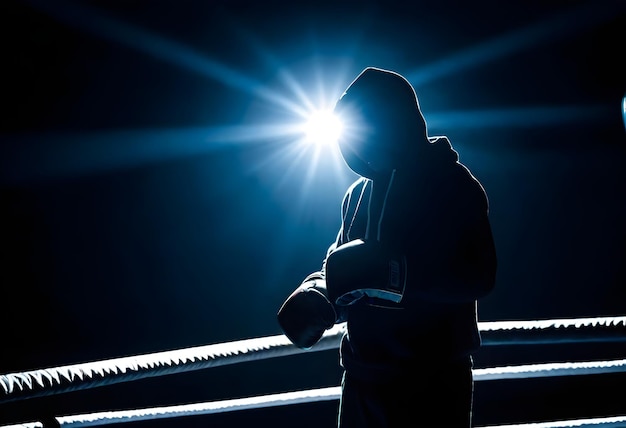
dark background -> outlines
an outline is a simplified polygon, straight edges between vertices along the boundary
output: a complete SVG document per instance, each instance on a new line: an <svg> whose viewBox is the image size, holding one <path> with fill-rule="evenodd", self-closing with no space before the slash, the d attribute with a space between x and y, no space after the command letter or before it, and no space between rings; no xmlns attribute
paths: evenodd
<svg viewBox="0 0 626 428"><path fill-rule="evenodd" d="M341 164L333 169L331 157L294 152L293 136L266 135L267 127L287 123L296 116L278 98L301 106L306 97L316 103L323 93L331 103L364 67L372 65L399 71L413 82L432 135L446 135L488 193L499 262L496 290L480 302L479 321L619 316L626 314L626 201L625 142L622 99L626 93L626 9L624 1L515 1L470 2L203 2L179 1L1 2L2 98L0 161L1 211L0 374L280 334L275 315L282 301L321 261L339 226L339 202L353 175ZM0 423L19 423L70 414L190 403L339 385L340 377L336 351L326 351L151 379L14 403L0 404ZM623 374L477 382L474 420L480 425L626 414ZM333 426L337 401L158 421L159 426ZM485 347L474 358L477 367L552 361L579 361L623 358L626 350L623 343ZM157 421L133 425L157 426Z"/></svg>

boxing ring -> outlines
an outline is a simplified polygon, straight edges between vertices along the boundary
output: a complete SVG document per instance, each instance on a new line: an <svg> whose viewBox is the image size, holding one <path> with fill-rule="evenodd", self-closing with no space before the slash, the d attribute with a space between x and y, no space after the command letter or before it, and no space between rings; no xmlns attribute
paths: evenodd
<svg viewBox="0 0 626 428"><path fill-rule="evenodd" d="M345 324L339 324L326 332L320 341L308 351L299 350L283 335L264 337L148 354L0 375L0 406L4 403L134 381L142 379L298 354L337 349L345 329ZM130 422L237 411L340 399L340 386L183 405L91 413L55 417L51 427L88 427ZM478 322L484 346L608 342L626 342L626 317L611 317L516 321ZM616 360L566 362L520 365L473 369L475 382L490 380L566 376L626 372L626 358ZM626 401L624 415L606 417L496 426L503 428L626 427ZM0 428L48 428L48 423L27 421L17 424L0 426Z"/></svg>

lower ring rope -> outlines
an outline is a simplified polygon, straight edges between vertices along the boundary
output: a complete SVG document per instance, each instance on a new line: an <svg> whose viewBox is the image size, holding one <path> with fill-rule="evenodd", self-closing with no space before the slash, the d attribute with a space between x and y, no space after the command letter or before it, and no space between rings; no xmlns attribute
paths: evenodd
<svg viewBox="0 0 626 428"><path fill-rule="evenodd" d="M8 425L4 425L0 427L1 428L44 428L43 423L39 422L30 422L32 423L27 423Z"/></svg>
<svg viewBox="0 0 626 428"><path fill-rule="evenodd" d="M304 351L296 347L283 335L272 336L135 356L15 373L0 375L0 403L4 402L91 388L151 377L184 372L237 363L291 355L307 352L337 349L345 330L345 324L339 324L327 331L319 342L309 351ZM604 317L535 321L478 322L484 345L488 346L508 344L535 343L583 342L603 340L626 341L626 317Z"/></svg>
<svg viewBox="0 0 626 428"><path fill-rule="evenodd" d="M145 410L122 412L108 412L113 414L102 413L98 414L55 418L60 427L75 428L98 426L116 423L152 420L162 418L216 413L213 405L225 402L210 403L178 406L169 413L167 408L157 409L152 413ZM614 417L576 419L548 422L478 427L477 428L571 428L575 427L582 428L598 427L605 428L624 428L626 424L626 416L618 416ZM333 395L341 393L333 390L339 387L332 387L325 391L326 396L319 397L319 401L326 399L340 399ZM232 407L222 411L241 410L245 408L252 408L243 402L238 404L232 403ZM304 402L281 396L282 404L296 404ZM1 428L14 428L10 426ZM43 426L37 425L32 428Z"/></svg>
<svg viewBox="0 0 626 428"><path fill-rule="evenodd" d="M80 415L60 417L56 418L61 427L85 427L133 421L141 421L184 416L194 416L261 408L323 401L340 399L341 387L337 386L311 390L282 393L253 397L217 401L213 402L191 404L123 411L102 412Z"/></svg>
<svg viewBox="0 0 626 428"><path fill-rule="evenodd" d="M619 359L620 360L560 363L549 363L499 367L479 369L473 369L473 376L475 381L544 377L564 376L575 375L586 375L608 373L626 372L626 359Z"/></svg>
<svg viewBox="0 0 626 428"><path fill-rule="evenodd" d="M192 404L121 411L111 411L61 417L56 418L61 427L86 427L117 423L169 418L196 415L194 416L259 408L297 404L339 399L341 394L341 386L310 390L282 393L253 397ZM475 381L556 376L598 374L616 372L626 372L626 359L622 360L570 363L553 363L479 369L472 370ZM608 426L613 427L624 427L626 416L616 418L591 419L538 424L506 425L501 428L540 428Z"/></svg>

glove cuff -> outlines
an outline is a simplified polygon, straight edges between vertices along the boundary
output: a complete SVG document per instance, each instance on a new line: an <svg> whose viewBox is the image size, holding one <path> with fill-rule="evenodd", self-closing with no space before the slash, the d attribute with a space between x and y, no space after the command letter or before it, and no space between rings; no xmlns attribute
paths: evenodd
<svg viewBox="0 0 626 428"><path fill-rule="evenodd" d="M367 242L360 240L355 240L338 247L327 259L326 271L328 282L328 296L338 307L350 305L363 298L376 304L390 305L394 307L401 302L405 290L407 278L407 266L406 257L402 254L391 250L376 242Z"/></svg>

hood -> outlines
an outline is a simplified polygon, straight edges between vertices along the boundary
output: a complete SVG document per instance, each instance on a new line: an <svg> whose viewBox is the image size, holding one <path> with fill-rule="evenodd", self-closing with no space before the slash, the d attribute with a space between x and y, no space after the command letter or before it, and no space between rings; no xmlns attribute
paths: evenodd
<svg viewBox="0 0 626 428"><path fill-rule="evenodd" d="M341 153L348 166L357 174L370 178L374 175L371 164L384 159L395 168L406 162L415 150L415 145L427 145L428 141L425 121L420 109L416 94L410 83L402 76L395 72L369 66L361 72L348 87L335 106L335 113L342 117L344 125L344 132L338 142Z"/></svg>

